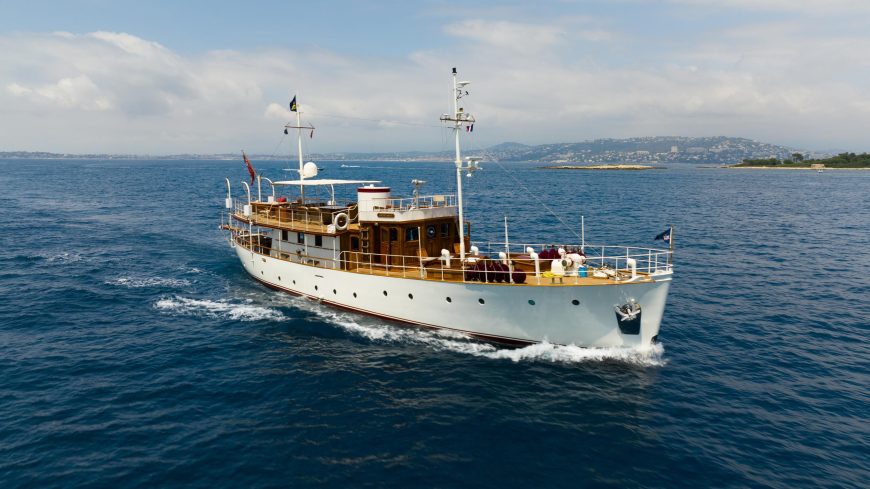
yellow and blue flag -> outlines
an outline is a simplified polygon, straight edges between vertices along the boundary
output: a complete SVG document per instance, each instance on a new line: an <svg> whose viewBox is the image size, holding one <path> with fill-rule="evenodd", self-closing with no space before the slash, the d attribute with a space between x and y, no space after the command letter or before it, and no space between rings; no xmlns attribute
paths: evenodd
<svg viewBox="0 0 870 489"><path fill-rule="evenodd" d="M654 238L654 242L656 240L662 240L670 244L671 228L668 228L668 229L658 235Z"/></svg>
<svg viewBox="0 0 870 489"><path fill-rule="evenodd" d="M292 100L290 102L289 107L290 111L296 112L297 111L297 107L296 96L294 96Z"/></svg>

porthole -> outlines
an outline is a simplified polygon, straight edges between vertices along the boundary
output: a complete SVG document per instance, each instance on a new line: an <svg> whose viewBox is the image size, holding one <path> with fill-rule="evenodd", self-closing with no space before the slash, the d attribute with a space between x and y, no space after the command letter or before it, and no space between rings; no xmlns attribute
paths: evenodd
<svg viewBox="0 0 870 489"><path fill-rule="evenodd" d="M353 294L354 299L355 298L357 298L357 294L355 291Z"/></svg>
<svg viewBox="0 0 870 489"><path fill-rule="evenodd" d="M409 293L408 296L409 299L413 300L413 294Z"/></svg>
<svg viewBox="0 0 870 489"><path fill-rule="evenodd" d="M264 271L261 270L261 275L264 275Z"/></svg>
<svg viewBox="0 0 870 489"><path fill-rule="evenodd" d="M535 306L534 305L536 304L535 300L531 299L528 300L529 305Z"/></svg>
<svg viewBox="0 0 870 489"><path fill-rule="evenodd" d="M336 295L337 295L337 290L335 289L333 289L333 294Z"/></svg>
<svg viewBox="0 0 870 489"><path fill-rule="evenodd" d="M294 279L292 282L295 286L296 282Z"/></svg>
<svg viewBox="0 0 870 489"><path fill-rule="evenodd" d="M580 304L579 300L575 299L570 302L575 306L578 306Z"/></svg>
<svg viewBox="0 0 870 489"><path fill-rule="evenodd" d="M386 290L384 290L383 293L384 296L386 297L388 294Z"/></svg>
<svg viewBox="0 0 870 489"><path fill-rule="evenodd" d="M478 301L481 305L485 304L485 300L483 298L479 298Z"/></svg>
<svg viewBox="0 0 870 489"><path fill-rule="evenodd" d="M451 303L452 301L453 300L449 297L446 297L446 302Z"/></svg>
<svg viewBox="0 0 870 489"><path fill-rule="evenodd" d="M314 287L315 291L319 290L318 289L318 287L316 284Z"/></svg>
<svg viewBox="0 0 870 489"><path fill-rule="evenodd" d="M279 275L278 277L278 281L281 281L281 277Z"/></svg>

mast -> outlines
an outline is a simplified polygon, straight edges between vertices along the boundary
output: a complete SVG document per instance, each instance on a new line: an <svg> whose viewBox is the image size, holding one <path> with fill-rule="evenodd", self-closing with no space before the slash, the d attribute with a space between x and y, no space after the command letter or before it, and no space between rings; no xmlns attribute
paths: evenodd
<svg viewBox="0 0 870 489"><path fill-rule="evenodd" d="M464 264L465 260L464 221L464 211L462 189L462 170L468 170L469 177L473 171L477 169L477 161L480 159L473 159L467 167L463 168L461 156L460 141L460 130L463 123L474 123L474 117L464 112L464 109L459 106L459 101L462 97L464 92L463 88L471 82L457 80L457 70L454 66L452 70L453 86L453 115L445 114L439 120L453 123L453 127L455 143L455 159L457 190L457 197L459 225L459 233L460 241L459 245L460 255L460 262Z"/></svg>
<svg viewBox="0 0 870 489"><path fill-rule="evenodd" d="M454 112L455 116L454 125L455 147L455 158L457 186L458 211L460 246L460 262L464 267L465 261L464 219L463 210L462 179L462 167L460 143L460 133L461 123L458 102L459 104L460 93L457 84L457 71L455 66L452 71L454 94Z"/></svg>

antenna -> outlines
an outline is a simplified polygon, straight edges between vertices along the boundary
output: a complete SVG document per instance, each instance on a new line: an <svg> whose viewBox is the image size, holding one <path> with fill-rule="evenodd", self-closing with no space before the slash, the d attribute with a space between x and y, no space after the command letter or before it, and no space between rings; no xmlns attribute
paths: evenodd
<svg viewBox="0 0 870 489"><path fill-rule="evenodd" d="M474 172L481 169L479 164L482 158L478 157L466 157L467 164L465 168L467 171L466 177L471 177Z"/></svg>
<svg viewBox="0 0 870 489"><path fill-rule="evenodd" d="M413 194L414 202L414 207L419 207L418 200L419 202L419 193L420 189L427 181L417 179L413 179L411 182L414 186Z"/></svg>

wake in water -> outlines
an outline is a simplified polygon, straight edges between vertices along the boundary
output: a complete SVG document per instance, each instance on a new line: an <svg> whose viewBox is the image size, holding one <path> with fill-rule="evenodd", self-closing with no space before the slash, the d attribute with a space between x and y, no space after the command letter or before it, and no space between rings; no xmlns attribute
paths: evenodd
<svg viewBox="0 0 870 489"><path fill-rule="evenodd" d="M179 266L175 268L177 270L184 274L199 274L203 273L203 270L196 267Z"/></svg>
<svg viewBox="0 0 870 489"><path fill-rule="evenodd" d="M154 277L121 277L104 283L111 285L133 288L156 287L172 287L177 288L190 286L191 282L185 279L181 279Z"/></svg>
<svg viewBox="0 0 870 489"><path fill-rule="evenodd" d="M375 342L394 343L411 343L422 344L439 351L449 351L492 359L507 359L514 362L527 361L547 361L557 363L572 363L617 361L647 367L662 366L666 363L663 357L664 350L661 344L646 348L615 347L611 348L584 348L573 345L556 345L545 342L518 348L500 347L490 343L482 342L466 334L447 330L404 327L382 323L364 316L328 308L306 299L287 297L293 307L304 310L329 323L336 325L353 334Z"/></svg>
<svg viewBox="0 0 870 489"><path fill-rule="evenodd" d="M33 260L45 260L46 262L53 263L57 262L62 263L74 263L82 260L82 254L71 252L41 252L36 254L27 255L26 258Z"/></svg>
<svg viewBox="0 0 870 489"><path fill-rule="evenodd" d="M484 354L489 358L508 359L517 362L524 360L547 360L553 362L571 363L593 361L603 362L608 361L615 361L633 364L646 367L662 366L666 363L663 357L664 349L660 343L648 348L614 347L608 348L584 348L573 345L555 345L545 342L516 349L498 349L493 352Z"/></svg>
<svg viewBox="0 0 870 489"><path fill-rule="evenodd" d="M153 305L156 309L180 315L195 316L205 316L220 319L226 319L244 321L275 320L285 320L286 318L281 312L275 309L252 304L253 300L248 300L243 304L229 302L225 300L218 301L194 299L178 296L160 299Z"/></svg>

